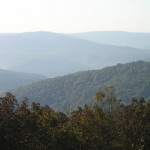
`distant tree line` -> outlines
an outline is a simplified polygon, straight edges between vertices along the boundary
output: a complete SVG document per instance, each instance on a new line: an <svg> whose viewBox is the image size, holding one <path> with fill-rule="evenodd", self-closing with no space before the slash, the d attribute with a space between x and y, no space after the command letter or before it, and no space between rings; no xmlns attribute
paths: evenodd
<svg viewBox="0 0 150 150"><path fill-rule="evenodd" d="M68 115L62 112L56 112L51 108L47 104L46 106L42 106L38 103L33 102L30 106L27 101L29 100L25 99L21 102L18 102L15 97L10 93L6 93L6 96L0 98L0 149L3 150L150 150L150 101L146 101L142 98L138 100L133 98L131 104L127 105L121 104L116 98L113 92L113 88L106 88L105 92L100 91L96 93L96 98L97 102L92 106L77 107L79 108Z"/></svg>

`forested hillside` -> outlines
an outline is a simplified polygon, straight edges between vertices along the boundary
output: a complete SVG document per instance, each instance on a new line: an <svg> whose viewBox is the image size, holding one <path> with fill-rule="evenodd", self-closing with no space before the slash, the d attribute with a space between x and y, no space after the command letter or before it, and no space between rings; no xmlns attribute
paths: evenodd
<svg viewBox="0 0 150 150"><path fill-rule="evenodd" d="M74 74L67 75L62 77L58 77L53 79L49 79L35 83L16 89L10 92L16 95L18 99L23 99L24 97L28 97L30 101L34 101L39 102L42 104L47 104L56 109L61 111L65 107L69 107L74 108L78 106L82 106L86 103L87 104L91 103L91 101L94 97L97 90L102 90L107 85L113 86L115 88L115 92L118 99L121 99L124 103L128 103L132 96L137 98L144 97L146 99L150 98L150 62L137 61L132 63L124 64L118 64L117 66L109 67L99 70L79 72Z"/></svg>
<svg viewBox="0 0 150 150"><path fill-rule="evenodd" d="M24 73L16 72L5 70L0 69L0 93L4 92L4 91L6 92L11 89L13 88L17 88L17 87L29 84L35 82L46 79L48 78L42 75L34 74Z"/></svg>

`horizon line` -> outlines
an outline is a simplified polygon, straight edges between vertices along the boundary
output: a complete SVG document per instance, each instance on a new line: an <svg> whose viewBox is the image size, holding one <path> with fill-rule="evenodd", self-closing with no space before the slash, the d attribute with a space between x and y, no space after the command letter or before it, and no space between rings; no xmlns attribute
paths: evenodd
<svg viewBox="0 0 150 150"><path fill-rule="evenodd" d="M74 32L58 32L46 30L35 30L33 31L27 31L13 32L0 32L0 35L5 34L18 34L29 33L42 32L46 32L60 34L74 34L85 33L100 32L119 32L134 33L142 33L149 34L150 32L135 31L131 31L119 30L94 30L88 31Z"/></svg>

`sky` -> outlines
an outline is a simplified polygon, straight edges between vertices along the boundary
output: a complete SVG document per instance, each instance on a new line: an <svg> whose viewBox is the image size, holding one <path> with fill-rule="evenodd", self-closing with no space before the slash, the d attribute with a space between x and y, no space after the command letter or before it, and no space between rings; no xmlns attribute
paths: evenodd
<svg viewBox="0 0 150 150"><path fill-rule="evenodd" d="M119 31L142 32L150 32L150 0L0 0L0 33L20 32L41 31L46 31L62 33L71 33L93 31L110 31L115 30Z"/></svg>

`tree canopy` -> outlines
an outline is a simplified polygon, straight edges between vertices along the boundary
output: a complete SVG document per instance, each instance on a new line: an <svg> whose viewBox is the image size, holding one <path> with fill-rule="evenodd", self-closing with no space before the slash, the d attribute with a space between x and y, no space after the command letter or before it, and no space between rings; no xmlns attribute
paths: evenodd
<svg viewBox="0 0 150 150"><path fill-rule="evenodd" d="M124 149L126 150L130 149L135 150L139 149L144 150L150 150L150 101L145 101L145 98L138 99L132 98L131 104L127 105L121 104L117 99L116 100L111 88L110 88L105 91L100 91L96 94L97 98L97 102L92 106L86 105L82 107L79 107L75 110L67 115L62 112L57 112L55 111L47 105L42 107L39 103L32 102L31 106L28 103L28 99L24 99L23 101L19 102L17 100L11 93L6 93L6 96L0 98L0 145L1 149L8 150L36 150L50 150L48 149L57 150L100 150L120 150ZM104 105L100 105L102 101Z"/></svg>
<svg viewBox="0 0 150 150"><path fill-rule="evenodd" d="M124 103L129 104L132 97L139 98L143 97L146 99L150 99L150 62L136 61L138 62L134 62L126 64L118 64L117 66L109 67L105 68L101 70L89 71L80 72L69 75L64 76L46 80L31 84L30 85L15 89L15 90L11 91L17 98L19 100L23 99L24 97L28 97L31 102L33 101L38 102L43 105L48 104L54 109L59 111L63 111L63 107L69 106L72 110L80 106L84 106L84 104L88 104L92 103L92 99L93 99L95 94L99 89L101 91L105 89L105 85L109 85L114 87L115 91L116 97L124 102Z"/></svg>

